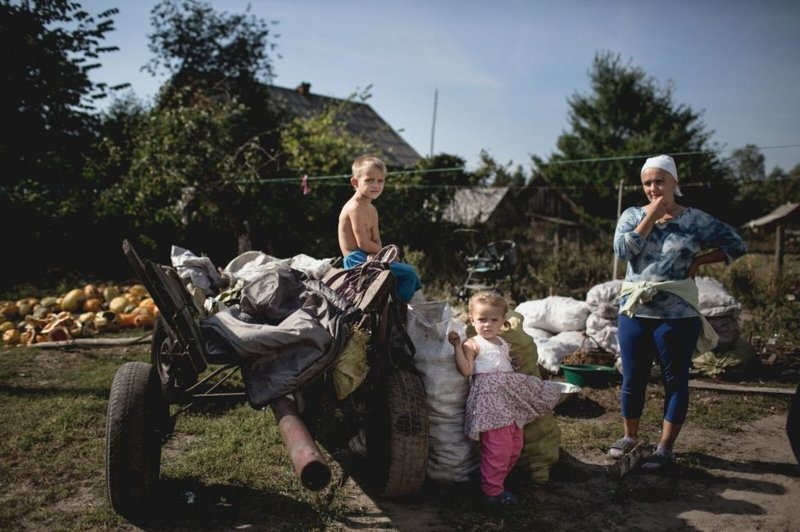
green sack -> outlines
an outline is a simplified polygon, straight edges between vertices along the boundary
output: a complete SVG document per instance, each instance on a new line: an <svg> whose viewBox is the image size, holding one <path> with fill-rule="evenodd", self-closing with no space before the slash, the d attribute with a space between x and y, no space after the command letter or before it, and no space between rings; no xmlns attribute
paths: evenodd
<svg viewBox="0 0 800 532"><path fill-rule="evenodd" d="M342 400L353 392L364 380L369 370L366 360L366 351L370 333L357 327L352 327L347 342L337 358L332 371L332 375L338 400Z"/></svg>

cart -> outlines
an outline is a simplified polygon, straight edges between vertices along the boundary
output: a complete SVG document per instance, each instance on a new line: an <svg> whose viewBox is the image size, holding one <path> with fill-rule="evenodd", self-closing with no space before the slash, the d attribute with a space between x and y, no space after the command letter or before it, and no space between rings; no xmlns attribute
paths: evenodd
<svg viewBox="0 0 800 532"><path fill-rule="evenodd" d="M383 497L395 497L417 493L425 480L428 455L428 417L422 380L412 365L413 345L404 331L404 311L395 293L394 279L386 263L370 261L362 269L335 270L316 284L308 283L309 288L338 301L343 311L331 332L333 340L316 367L315 374L296 389L269 402L296 473L303 486L313 491L326 488L332 475L326 460L316 445L314 433L319 420L329 418L334 409L348 431L324 442L331 455L353 437L365 434L367 470L372 474L368 485ZM174 434L176 417L202 401L235 400L254 402L252 390L228 391L232 376L243 371L241 360L232 352L209 347L211 342L200 326L208 317L194 299L174 268L141 258L131 243L125 239L122 249L137 277L148 290L161 312L153 332L150 362L127 362L117 369L111 388L107 413L105 463L107 495L114 512L132 519L146 516L154 506L158 486L162 445ZM369 371L363 382L346 398L338 400L330 378L325 379L354 326L370 333L366 353Z"/></svg>

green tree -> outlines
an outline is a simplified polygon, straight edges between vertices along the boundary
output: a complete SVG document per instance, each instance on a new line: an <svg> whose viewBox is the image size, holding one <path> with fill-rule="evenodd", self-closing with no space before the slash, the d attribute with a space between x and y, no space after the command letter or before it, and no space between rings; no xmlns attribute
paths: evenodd
<svg viewBox="0 0 800 532"><path fill-rule="evenodd" d="M763 181L765 178L765 159L758 147L752 144L749 144L744 147L733 150L730 158L726 161L728 166L731 178L736 181Z"/></svg>
<svg viewBox="0 0 800 532"><path fill-rule="evenodd" d="M236 251L235 243L244 222L257 204L256 197L264 155L255 137L242 142L234 136L237 121L247 113L247 108L236 100L218 101L195 91L192 101L183 93L176 93L176 97L191 104L151 110L135 129L128 149L119 146L106 137L106 148L112 156L117 149L131 151L130 167L117 184L105 190L102 196L103 214L109 219L123 218L130 221L139 238L146 241L158 235L160 245L179 243L197 253L205 252L213 256L232 256Z"/></svg>
<svg viewBox="0 0 800 532"><path fill-rule="evenodd" d="M269 241L262 241L262 245L284 255L296 254L301 252L319 256L339 255L335 229L340 208L352 193L349 177L353 160L364 152L383 156L363 135L356 135L348 131L347 120L354 106L365 103L370 97L369 86L363 90L354 93L344 100L331 99L327 105L316 113L288 118L280 130L280 151L283 168L279 175L289 176L265 181L261 197L272 213L260 233L269 236ZM310 177L308 184L310 193L304 194L300 185L302 176Z"/></svg>
<svg viewBox="0 0 800 532"><path fill-rule="evenodd" d="M164 0L153 8L151 15L153 31L149 36L149 49L155 55L144 68L154 75L163 69L172 77L172 86L180 87L202 79L215 83L227 80L241 82L256 80L267 83L272 80L272 59L269 55L277 46L269 41L271 24L252 15L219 13L215 11L210 3L197 0Z"/></svg>
<svg viewBox="0 0 800 532"><path fill-rule="evenodd" d="M484 150L480 151L480 164L474 174L479 180L480 184L495 186L503 186L520 187L524 186L527 180L524 170L521 165L517 165L512 171L511 167L513 163L512 160L505 164L500 164Z"/></svg>
<svg viewBox="0 0 800 532"><path fill-rule="evenodd" d="M86 196L83 172L84 160L96 135L97 120L92 108L95 101L126 85L110 86L90 80L89 73L100 66L99 57L117 49L101 43L113 28L113 17L118 11L110 8L97 15L91 15L80 7L80 3L64 0L2 1L0 5L0 79L4 94L0 102L0 163L3 177L0 183L0 210L6 218L17 223L5 242L9 249L30 248L30 242L48 242L46 258L34 250L15 261L21 278L38 275L57 256L63 267L70 267L78 257L89 256L80 249L87 246L85 235L92 223L90 196Z"/></svg>
<svg viewBox="0 0 800 532"><path fill-rule="evenodd" d="M579 206L578 210L585 220L606 227L612 226L611 221L615 218L617 185L622 178L627 184L638 184L640 169L645 157L661 153L672 154L677 160L682 185L702 181L719 181L722 177L721 166L709 143L711 132L707 131L700 115L688 106L674 102L672 83L662 87L642 69L623 62L618 54L604 52L596 55L590 72L591 92L587 94L575 94L568 99L570 110L568 115L569 131L561 135L557 142L558 152L545 159L534 156L535 174L551 185L565 187L566 192ZM629 196L628 201L642 197L639 191L637 196Z"/></svg>
<svg viewBox="0 0 800 532"><path fill-rule="evenodd" d="M270 108L265 84L273 78L271 54L275 49L269 24L248 14L217 13L208 2L164 0L152 10L149 48L154 55L144 68L152 74L166 73L169 79L160 89L154 108L147 110L121 108L106 117L104 138L100 146L107 158L95 166L93 176L96 182L117 183L102 195L103 214L111 218L136 213L128 229L154 247L180 242L194 251L225 256L238 251L251 223L270 218L270 207L259 200L261 179L280 177L278 114Z"/></svg>

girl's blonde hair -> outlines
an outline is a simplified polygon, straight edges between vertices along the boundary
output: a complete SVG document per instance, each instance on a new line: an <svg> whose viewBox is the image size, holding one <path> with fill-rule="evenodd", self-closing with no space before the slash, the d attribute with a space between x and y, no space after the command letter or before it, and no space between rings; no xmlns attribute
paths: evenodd
<svg viewBox="0 0 800 532"><path fill-rule="evenodd" d="M496 292L490 291L480 291L471 296L468 303L468 309L471 316L475 304L480 304L499 308L504 316L508 313L508 304L504 297Z"/></svg>

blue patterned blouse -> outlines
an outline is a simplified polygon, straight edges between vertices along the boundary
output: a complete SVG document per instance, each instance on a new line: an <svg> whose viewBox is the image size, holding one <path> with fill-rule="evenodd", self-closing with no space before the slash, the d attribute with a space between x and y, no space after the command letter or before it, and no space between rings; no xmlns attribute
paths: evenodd
<svg viewBox="0 0 800 532"><path fill-rule="evenodd" d="M647 214L643 207L630 207L623 212L617 225L614 238L614 252L619 259L628 262L625 280L633 282L642 281L686 280L689 267L698 253L719 249L725 253L729 263L746 253L746 245L733 228L701 210L686 207L676 218L668 222L656 224L646 240L633 231ZM634 315L640 317L670 319L696 316L697 312L684 300L677 296L664 292L658 292L651 302L641 304ZM627 297L620 300L620 306L625 304Z"/></svg>

